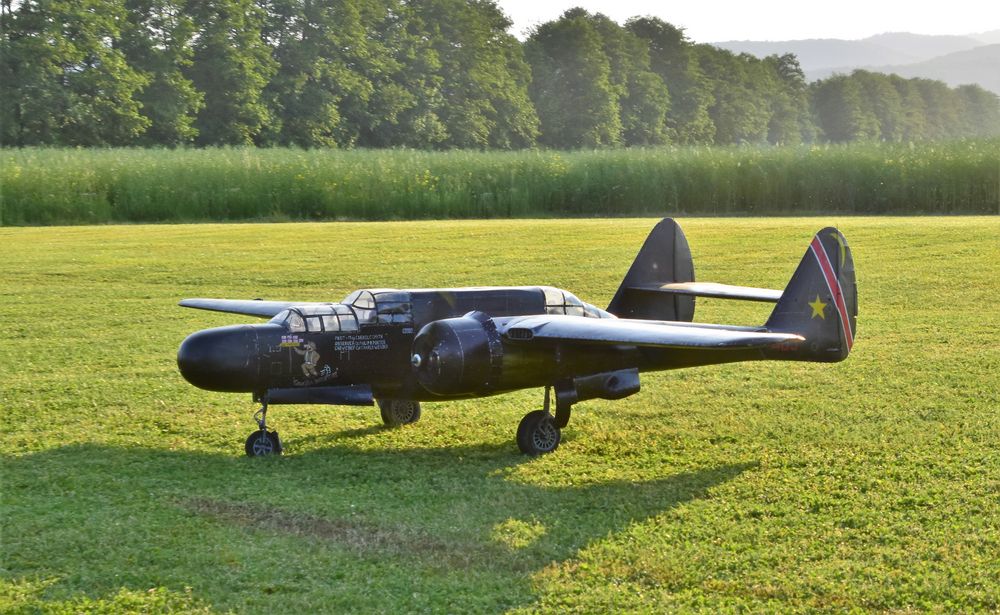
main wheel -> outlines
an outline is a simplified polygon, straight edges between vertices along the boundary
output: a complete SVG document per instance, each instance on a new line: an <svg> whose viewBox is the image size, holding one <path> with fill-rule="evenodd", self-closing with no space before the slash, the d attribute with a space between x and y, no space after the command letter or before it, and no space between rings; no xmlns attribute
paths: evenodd
<svg viewBox="0 0 1000 615"><path fill-rule="evenodd" d="M274 455L280 455L282 452L282 446L277 432L271 431L256 430L250 434L245 443L245 451L247 455L252 457Z"/></svg>
<svg viewBox="0 0 1000 615"><path fill-rule="evenodd" d="M405 400L379 399L377 401L384 424L390 427L396 427L417 422L420 418L421 414L420 402Z"/></svg>
<svg viewBox="0 0 1000 615"><path fill-rule="evenodd" d="M551 415L542 409L525 414L517 429L517 443L520 450L527 455L535 456L551 452L556 450L561 440L561 431L556 425Z"/></svg>

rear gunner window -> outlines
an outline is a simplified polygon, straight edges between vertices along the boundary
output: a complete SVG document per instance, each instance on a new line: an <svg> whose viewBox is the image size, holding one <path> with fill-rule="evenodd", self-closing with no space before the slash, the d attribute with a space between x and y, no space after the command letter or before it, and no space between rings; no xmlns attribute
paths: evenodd
<svg viewBox="0 0 1000 615"><path fill-rule="evenodd" d="M383 292L376 295L376 303L377 319L379 323L392 324L412 324L412 309L409 293L399 292Z"/></svg>
<svg viewBox="0 0 1000 615"><path fill-rule="evenodd" d="M571 293L566 292L553 288L544 289L546 305L546 313L550 314L554 314L578 316L585 316L585 310L583 302Z"/></svg>

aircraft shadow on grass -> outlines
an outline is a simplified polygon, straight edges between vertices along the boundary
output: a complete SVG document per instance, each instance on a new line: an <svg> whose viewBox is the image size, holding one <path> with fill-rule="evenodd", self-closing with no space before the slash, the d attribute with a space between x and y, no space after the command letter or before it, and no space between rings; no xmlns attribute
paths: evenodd
<svg viewBox="0 0 1000 615"><path fill-rule="evenodd" d="M386 451L361 450L337 443L329 448L279 459L253 459L208 454L88 445L75 445L5 460L5 569L0 575L16 579L58 578L48 595L63 597L84 591L91 596L114 594L119 588L193 587L196 597L220 596L259 585L264 594L298 592L291 603L281 596L267 596L277 604L308 604L309 584L297 587L283 576L289 558L321 575L332 572L293 553L320 550L334 551L384 591L373 597L352 586L351 575L341 578L345 594L355 589L373 610L394 610L401 591L450 591L450 608L498 610L533 602L532 575L546 566L574 557L582 548L689 501L704 497L709 489L733 479L757 464L733 464L679 473L643 482L614 481L576 486L543 486L523 483L508 475L517 464L532 462L502 446L474 446ZM479 573L507 590L495 604L484 603L483 588L461 580ZM286 540L290 553L274 553L273 535ZM353 431L334 435L332 442L345 442L364 433ZM242 608L224 601L217 608ZM409 571L404 580L397 578L400 569Z"/></svg>

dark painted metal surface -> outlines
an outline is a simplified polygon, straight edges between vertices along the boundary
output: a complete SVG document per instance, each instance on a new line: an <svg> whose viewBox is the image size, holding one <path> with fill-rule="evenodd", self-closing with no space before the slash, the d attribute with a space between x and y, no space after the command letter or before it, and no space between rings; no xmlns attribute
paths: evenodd
<svg viewBox="0 0 1000 615"><path fill-rule="evenodd" d="M606 311L583 302L567 291L550 287L485 287L442 289L362 289L338 303L301 303L251 300L185 299L182 306L271 318L267 324L222 327L193 333L177 351L181 374L195 386L213 391L246 392L266 403L372 404L374 399L431 401L483 396L534 387L555 387L558 408L557 423L564 425L572 403L597 397L616 399L639 391L639 372L752 360L838 361L847 357L856 332L857 296L853 260L845 239L835 228L825 228L815 236L785 291L695 282L688 243L677 224L667 218L653 229ZM767 324L757 327L692 323L695 296L777 302Z"/></svg>
<svg viewBox="0 0 1000 615"><path fill-rule="evenodd" d="M261 357L258 341L259 326L240 325L216 328L200 331L186 338L178 350L178 366L183 377L197 387L209 390L227 392L251 392L264 385L260 380L259 368Z"/></svg>
<svg viewBox="0 0 1000 615"><path fill-rule="evenodd" d="M344 385L342 386L325 386L290 388L273 388L268 391L267 402L282 404L318 404L341 405L374 405L373 393L370 386L364 385Z"/></svg>

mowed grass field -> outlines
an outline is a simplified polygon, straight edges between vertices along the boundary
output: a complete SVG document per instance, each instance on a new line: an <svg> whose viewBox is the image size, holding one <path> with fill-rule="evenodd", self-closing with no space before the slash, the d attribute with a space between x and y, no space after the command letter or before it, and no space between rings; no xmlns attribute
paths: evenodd
<svg viewBox="0 0 1000 615"><path fill-rule="evenodd" d="M848 611L997 611L1000 598L1000 218L827 218L683 219L700 280L783 288L816 230L830 223L842 229L854 249L860 297L859 338L848 361L838 364L750 363L644 375L642 392L618 402L596 400L579 404L557 453L532 460L519 454L512 438L521 415L541 405L540 389L480 400L425 405L422 421L399 430L382 429L376 409L275 405L268 420L283 436L287 455L274 459L246 459L242 442L253 427L250 397L194 390L177 373L174 352L186 333L254 319L176 308L183 296L337 300L356 287L424 287L487 284L550 284L570 289L586 301L606 305L655 219L140 226L0 229L4 257L0 261L0 404L3 414L0 612L477 612ZM696 321L763 323L769 305L700 300Z"/></svg>

